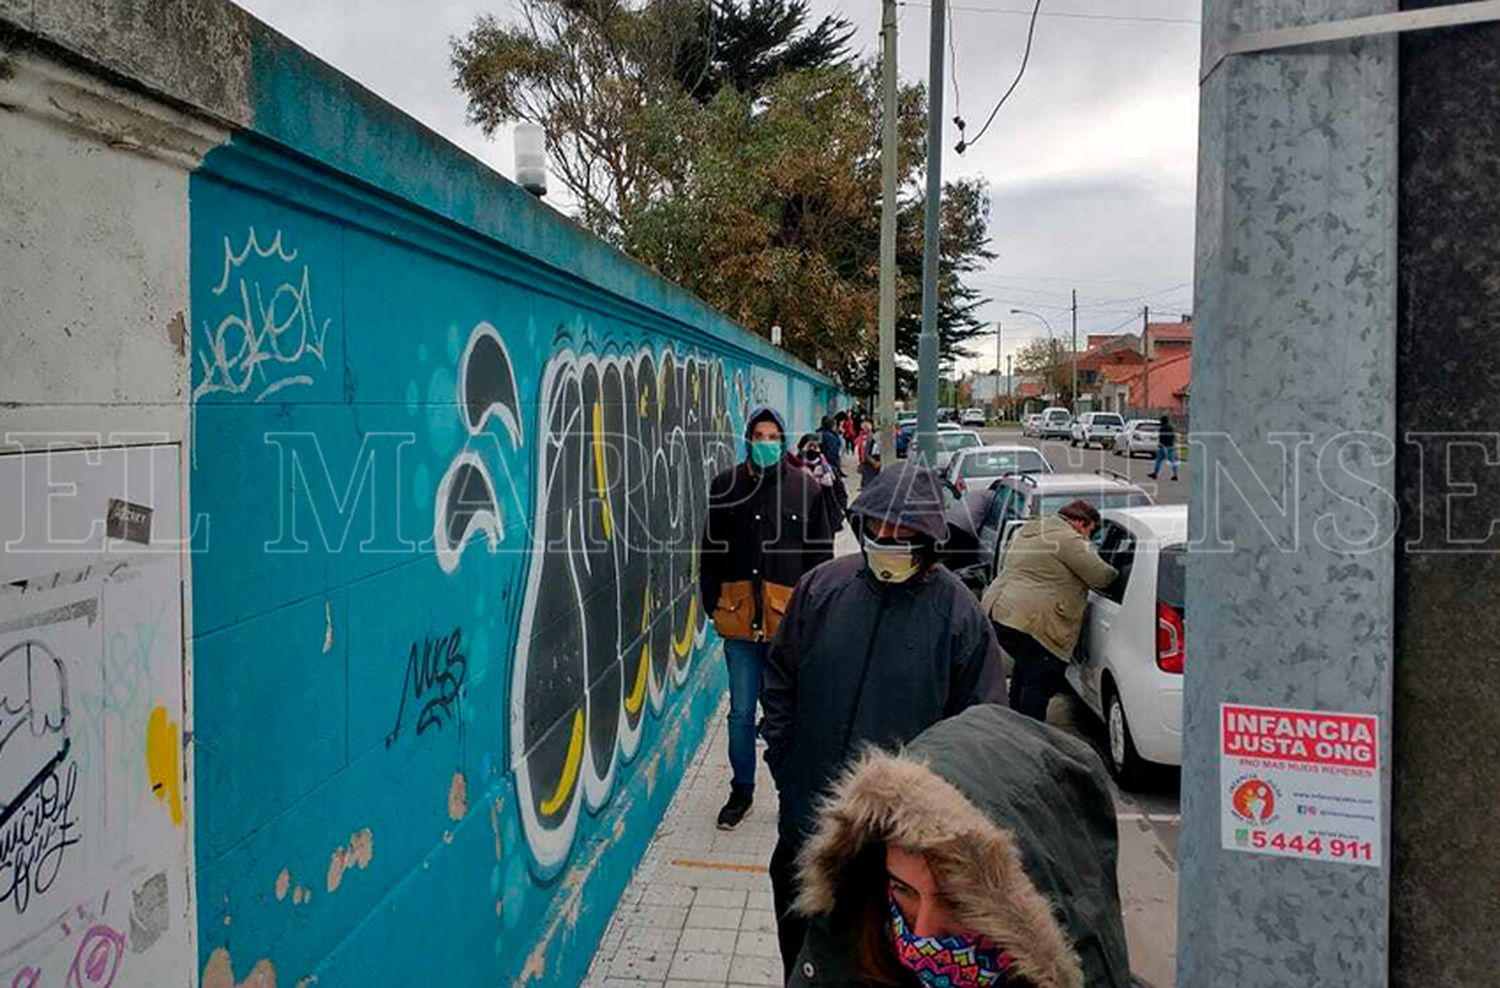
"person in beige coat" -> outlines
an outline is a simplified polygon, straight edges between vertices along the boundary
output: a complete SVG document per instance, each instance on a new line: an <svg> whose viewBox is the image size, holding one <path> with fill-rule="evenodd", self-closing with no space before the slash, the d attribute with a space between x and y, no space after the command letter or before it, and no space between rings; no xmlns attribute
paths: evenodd
<svg viewBox="0 0 1500 988"><path fill-rule="evenodd" d="M1102 589L1118 578L1117 570L1099 557L1090 540L1101 519L1095 507L1080 499L1062 508L1056 516L1034 518L1020 527L1006 551L1001 570L982 598L982 608L994 624L999 645L1015 663L1008 688L1011 708L1039 720L1045 720L1048 703L1064 686L1066 668L1078 639L1090 589Z"/></svg>

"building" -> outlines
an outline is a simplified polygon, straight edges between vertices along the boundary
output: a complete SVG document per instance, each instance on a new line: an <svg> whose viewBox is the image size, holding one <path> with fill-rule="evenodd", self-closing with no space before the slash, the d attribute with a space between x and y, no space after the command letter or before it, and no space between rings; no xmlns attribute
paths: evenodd
<svg viewBox="0 0 1500 988"><path fill-rule="evenodd" d="M1088 348L1077 357L1080 408L1134 415L1167 413L1177 416L1186 415L1190 384L1193 325L1191 315L1185 315L1179 322L1149 322L1141 334L1091 334L1088 338Z"/></svg>

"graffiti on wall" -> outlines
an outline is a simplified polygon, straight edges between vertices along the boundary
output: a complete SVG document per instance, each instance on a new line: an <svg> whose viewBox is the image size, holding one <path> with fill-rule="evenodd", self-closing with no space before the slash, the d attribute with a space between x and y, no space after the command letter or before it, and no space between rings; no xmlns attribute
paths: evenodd
<svg viewBox="0 0 1500 988"><path fill-rule="evenodd" d="M562 339L540 375L526 581L511 665L510 750L520 818L533 858L545 871L568 858L582 805L596 811L610 799L618 766L636 757L646 712L660 712L669 687L685 682L694 651L703 640L708 623L697 602L697 539L706 511L708 482L736 458L730 406L743 413L746 386L717 359L678 354L670 348L617 348L595 353ZM493 477L505 464L489 465L481 452L466 445L451 461L435 499L435 552L444 572L455 571L466 547L482 534L493 552L505 533ZM496 329L482 322L471 335L460 362L458 405L469 434L478 435L492 419L501 423L513 449L522 447L522 416L509 355ZM405 703L423 703L421 717L439 725L464 674L425 642L420 654L414 644L392 741L407 716Z"/></svg>
<svg viewBox="0 0 1500 988"><path fill-rule="evenodd" d="M179 918L186 905L185 804L178 719L181 715L180 569L174 553L139 555L127 551L120 556L78 563L72 554L67 570L49 570L46 554L6 558L0 565L31 568L24 579L0 579L0 985L107 986L115 982L158 983L189 956L186 924ZM154 474L165 504L176 502L171 486L178 449L174 446L0 457L0 471L16 471L20 477L0 477L24 495L6 506L8 524L47 509L43 486L49 475L68 478L80 500L97 505L100 519L127 469ZM31 456L52 457L45 471L28 470L17 462ZM94 517L82 512L70 520L86 528Z"/></svg>
<svg viewBox="0 0 1500 988"><path fill-rule="evenodd" d="M252 396L257 403L286 387L313 384L313 374L325 367L324 346L331 320L318 318L315 312L309 266L300 263L297 249L286 246L279 229L264 246L254 226L238 242L226 234L222 249L222 275L211 291L218 311L202 320L203 339L195 346L202 376L193 393L194 400L215 392Z"/></svg>

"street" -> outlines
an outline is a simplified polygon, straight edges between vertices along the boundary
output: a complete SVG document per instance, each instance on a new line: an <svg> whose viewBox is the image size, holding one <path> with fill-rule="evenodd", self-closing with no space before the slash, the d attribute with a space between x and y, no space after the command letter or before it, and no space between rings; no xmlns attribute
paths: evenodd
<svg viewBox="0 0 1500 988"><path fill-rule="evenodd" d="M1179 773L1174 769L1161 771L1147 790L1128 793L1115 789L1119 829L1119 881L1133 973L1154 988L1173 985L1177 946L1176 929L1178 867L1178 840L1180 829ZM1143 456L1132 459L1105 450L1074 448L1068 442L1046 441L1022 437L1017 429L978 429L986 443L1021 443L1040 448L1058 472L1091 472L1104 469L1122 473L1149 491L1158 504L1187 503L1187 464L1183 463L1177 483L1170 482L1168 471L1155 481L1148 477L1153 461ZM1048 721L1089 741L1103 755L1106 741L1102 724L1073 693L1068 692L1051 704Z"/></svg>

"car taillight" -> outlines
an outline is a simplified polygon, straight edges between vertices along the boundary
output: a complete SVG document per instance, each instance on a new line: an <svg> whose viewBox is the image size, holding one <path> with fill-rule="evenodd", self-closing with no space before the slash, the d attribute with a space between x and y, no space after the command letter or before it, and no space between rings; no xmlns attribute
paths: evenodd
<svg viewBox="0 0 1500 988"><path fill-rule="evenodd" d="M1182 614L1178 609L1160 600L1157 605L1156 658L1158 668L1167 673L1180 674L1184 673L1185 653L1185 629Z"/></svg>
<svg viewBox="0 0 1500 988"><path fill-rule="evenodd" d="M955 489L961 494L965 493L966 487L965 479L959 478L954 481Z"/></svg>

